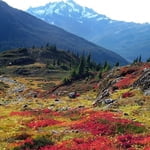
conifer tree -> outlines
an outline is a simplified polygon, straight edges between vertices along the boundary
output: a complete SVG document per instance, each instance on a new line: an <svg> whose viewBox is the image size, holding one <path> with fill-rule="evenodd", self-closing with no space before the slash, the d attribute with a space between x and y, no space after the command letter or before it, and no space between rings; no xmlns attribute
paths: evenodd
<svg viewBox="0 0 150 150"><path fill-rule="evenodd" d="M61 60L57 59L57 66L60 66L60 61Z"/></svg>
<svg viewBox="0 0 150 150"><path fill-rule="evenodd" d="M117 67L120 65L118 61L115 65Z"/></svg>
<svg viewBox="0 0 150 150"><path fill-rule="evenodd" d="M71 78L75 79L77 76L76 70L74 69L73 69L70 76L71 76Z"/></svg>
<svg viewBox="0 0 150 150"><path fill-rule="evenodd" d="M87 61L86 62L88 67L90 68L91 66L91 55L90 53L87 57Z"/></svg>
<svg viewBox="0 0 150 150"><path fill-rule="evenodd" d="M46 46L47 49L49 47L49 43L47 43Z"/></svg>
<svg viewBox="0 0 150 150"><path fill-rule="evenodd" d="M103 72L105 72L109 70L110 70L111 67L110 66L107 62L106 60L103 67Z"/></svg>
<svg viewBox="0 0 150 150"><path fill-rule="evenodd" d="M85 59L84 55L82 55L80 61L80 63L78 67L78 71L77 74L79 75L83 75L85 70Z"/></svg>
<svg viewBox="0 0 150 150"><path fill-rule="evenodd" d="M53 66L57 65L56 64L55 60L53 60Z"/></svg>
<svg viewBox="0 0 150 150"><path fill-rule="evenodd" d="M99 65L96 65L96 71L98 71L102 69L102 65L101 64L97 64Z"/></svg>
<svg viewBox="0 0 150 150"><path fill-rule="evenodd" d="M57 51L57 49L56 45L52 45L51 48L52 51Z"/></svg>
<svg viewBox="0 0 150 150"><path fill-rule="evenodd" d="M141 54L138 59L139 64L141 61L142 63L142 59Z"/></svg>
<svg viewBox="0 0 150 150"><path fill-rule="evenodd" d="M102 77L102 71L100 69L98 76L99 79L103 78Z"/></svg>
<svg viewBox="0 0 150 150"><path fill-rule="evenodd" d="M150 58L149 59L148 57L147 62L150 62Z"/></svg>

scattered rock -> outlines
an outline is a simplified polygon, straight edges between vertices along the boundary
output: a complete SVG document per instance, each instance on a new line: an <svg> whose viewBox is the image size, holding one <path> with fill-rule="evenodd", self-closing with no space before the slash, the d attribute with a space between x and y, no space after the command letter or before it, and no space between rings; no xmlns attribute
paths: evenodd
<svg viewBox="0 0 150 150"><path fill-rule="evenodd" d="M0 81L6 83L11 84L15 84L18 83L14 80L6 77L0 76Z"/></svg>
<svg viewBox="0 0 150 150"><path fill-rule="evenodd" d="M51 104L50 107L54 107L55 105L56 104Z"/></svg>
<svg viewBox="0 0 150 150"><path fill-rule="evenodd" d="M77 130L73 131L76 133L79 133L79 131Z"/></svg>
<svg viewBox="0 0 150 150"><path fill-rule="evenodd" d="M140 106L144 105L144 101L141 99L137 100L135 100L135 104L136 103Z"/></svg>
<svg viewBox="0 0 150 150"><path fill-rule="evenodd" d="M23 108L27 108L29 106L26 104L21 107Z"/></svg>
<svg viewBox="0 0 150 150"><path fill-rule="evenodd" d="M146 94L148 94L150 90L150 69L147 69L139 79L134 83L134 87L139 87L145 92L146 90Z"/></svg>
<svg viewBox="0 0 150 150"><path fill-rule="evenodd" d="M63 107L58 111L66 111L70 109L67 107Z"/></svg>
<svg viewBox="0 0 150 150"><path fill-rule="evenodd" d="M129 114L128 113L124 113L124 116L129 116Z"/></svg>
<svg viewBox="0 0 150 150"><path fill-rule="evenodd" d="M78 108L85 108L85 106L81 105L82 106L78 106Z"/></svg>
<svg viewBox="0 0 150 150"><path fill-rule="evenodd" d="M29 106L30 105L26 104L22 106L21 111L32 110Z"/></svg>
<svg viewBox="0 0 150 150"><path fill-rule="evenodd" d="M52 130L52 134L58 134L58 131Z"/></svg>
<svg viewBox="0 0 150 150"><path fill-rule="evenodd" d="M77 93L76 92L72 92L68 94L69 98L76 98L77 94L76 96Z"/></svg>
<svg viewBox="0 0 150 150"><path fill-rule="evenodd" d="M26 93L26 97L28 97L37 98L38 94L38 93L34 91L30 91L27 95Z"/></svg>
<svg viewBox="0 0 150 150"><path fill-rule="evenodd" d="M109 96L109 91L110 90L106 89L100 94L99 95L96 99L93 104L94 107L100 104L103 104L101 103L105 100L103 99Z"/></svg>
<svg viewBox="0 0 150 150"><path fill-rule="evenodd" d="M61 100L59 99L55 99L55 102L59 102Z"/></svg>
<svg viewBox="0 0 150 150"><path fill-rule="evenodd" d="M146 90L144 92L145 97L146 96L150 96L150 89Z"/></svg>
<svg viewBox="0 0 150 150"><path fill-rule="evenodd" d="M103 104L111 104L115 102L115 100L111 99L106 99L102 101L105 103Z"/></svg>
<svg viewBox="0 0 150 150"><path fill-rule="evenodd" d="M77 130L71 130L72 133L79 133L79 131Z"/></svg>

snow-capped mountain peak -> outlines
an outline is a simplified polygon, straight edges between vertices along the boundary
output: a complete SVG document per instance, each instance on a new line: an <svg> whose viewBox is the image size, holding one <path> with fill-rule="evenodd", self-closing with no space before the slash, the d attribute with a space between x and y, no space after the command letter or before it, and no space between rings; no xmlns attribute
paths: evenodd
<svg viewBox="0 0 150 150"><path fill-rule="evenodd" d="M100 15L91 9L79 5L72 0L57 0L59 1L49 3L44 6L42 6L34 8L29 8L27 11L33 15L41 18L50 17L53 15L60 15L65 17L74 18L77 20L81 19L87 19L85 18L91 19L96 18L98 22L99 21L103 19L106 19L107 17L103 15Z"/></svg>
<svg viewBox="0 0 150 150"><path fill-rule="evenodd" d="M96 27L99 23L106 24L112 24L113 22L114 21L110 19L104 15L99 14L93 10L89 8L82 6L76 3L75 1L71 0L59 0L55 2L50 2L43 6L32 8L30 8L26 11L29 13L51 24L55 25L64 29L74 34L81 35L79 36L85 37L86 33L88 32L90 38L90 33L95 33L96 31L94 26L96 25ZM91 28L87 31L87 27Z"/></svg>

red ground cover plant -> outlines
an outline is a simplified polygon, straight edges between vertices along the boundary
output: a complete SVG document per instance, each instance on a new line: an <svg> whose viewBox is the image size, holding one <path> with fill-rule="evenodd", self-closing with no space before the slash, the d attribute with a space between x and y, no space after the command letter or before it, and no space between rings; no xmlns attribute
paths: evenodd
<svg viewBox="0 0 150 150"><path fill-rule="evenodd" d="M31 116L33 113L30 111L22 111L20 112L12 112L11 111L10 116Z"/></svg>
<svg viewBox="0 0 150 150"><path fill-rule="evenodd" d="M126 92L122 94L122 98L124 98L133 97L134 95L134 93L130 92Z"/></svg>
<svg viewBox="0 0 150 150"><path fill-rule="evenodd" d="M58 97L54 94L52 94L48 97L52 98L56 98Z"/></svg>
<svg viewBox="0 0 150 150"><path fill-rule="evenodd" d="M120 70L120 76L124 78L122 79L114 85L114 87L118 87L120 89L128 87L132 85L141 75L143 71L144 70L150 68L150 63L145 63L147 64L140 63L142 64L139 64L136 66L122 67Z"/></svg>
<svg viewBox="0 0 150 150"><path fill-rule="evenodd" d="M0 119L6 118L4 116L0 116Z"/></svg>
<svg viewBox="0 0 150 150"><path fill-rule="evenodd" d="M122 135L117 137L117 142L122 148L127 149L135 146L136 145L147 147L147 145L150 145L150 136L146 136L136 135L129 134L127 135Z"/></svg>
<svg viewBox="0 0 150 150"><path fill-rule="evenodd" d="M44 120L40 120L32 121L28 123L27 124L28 127L38 129L36 128L49 126L55 125L61 123L61 122L56 120L50 119L46 119Z"/></svg>
<svg viewBox="0 0 150 150"><path fill-rule="evenodd" d="M150 63L147 63L143 65L142 68L143 69L147 68L148 70L150 67Z"/></svg>
<svg viewBox="0 0 150 150"><path fill-rule="evenodd" d="M59 113L51 110L47 108L45 109L41 109L43 110L37 109L38 110L24 111L12 112L11 111L10 116L29 116L33 115L36 116L40 116L44 115L45 116L46 115L57 116L61 115Z"/></svg>
<svg viewBox="0 0 150 150"><path fill-rule="evenodd" d="M93 89L99 89L99 84L95 84L93 87Z"/></svg>
<svg viewBox="0 0 150 150"><path fill-rule="evenodd" d="M53 116L59 116L61 114L59 112L53 111L50 109L46 108L42 110L37 110L37 112L42 113L45 115L45 114Z"/></svg>
<svg viewBox="0 0 150 150"><path fill-rule="evenodd" d="M115 84L114 86L120 88L118 89L126 88L130 86L136 81L137 77L131 74L126 75L123 79L122 79Z"/></svg>
<svg viewBox="0 0 150 150"><path fill-rule="evenodd" d="M70 141L65 141L62 143L57 145L51 146L46 146L41 148L40 150L116 150L114 146L112 141L106 137L98 137L94 139L87 139L87 140L79 138L76 138Z"/></svg>
<svg viewBox="0 0 150 150"><path fill-rule="evenodd" d="M124 119L120 118L120 116L110 112L95 112L97 113L93 114L86 120L82 122L77 123L71 126L72 129L77 129L83 131L92 133L94 135L110 135L112 136L116 134L133 133L141 133L145 131L146 130L145 127L140 124L127 119Z"/></svg>

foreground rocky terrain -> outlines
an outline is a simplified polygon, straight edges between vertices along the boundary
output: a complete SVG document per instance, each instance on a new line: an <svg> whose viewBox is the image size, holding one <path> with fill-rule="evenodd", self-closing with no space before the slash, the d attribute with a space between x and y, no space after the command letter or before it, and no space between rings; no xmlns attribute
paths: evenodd
<svg viewBox="0 0 150 150"><path fill-rule="evenodd" d="M150 150L150 69L150 63L140 63L123 67L117 67L107 72L103 72L101 79L88 79L76 81L69 85L61 85L61 81L53 78L49 79L42 77L18 76L0 75L0 81L0 149L21 150L100 150ZM76 92L73 99L67 95L71 92Z"/></svg>

